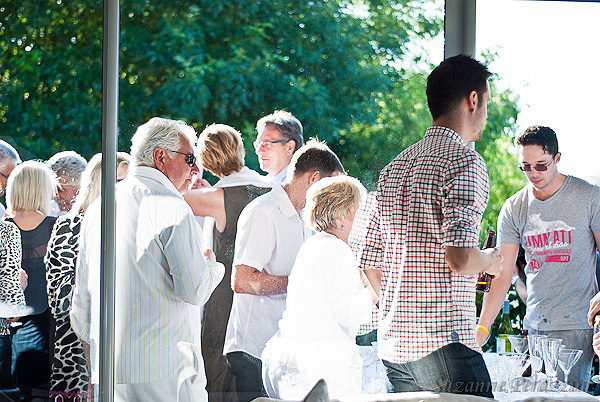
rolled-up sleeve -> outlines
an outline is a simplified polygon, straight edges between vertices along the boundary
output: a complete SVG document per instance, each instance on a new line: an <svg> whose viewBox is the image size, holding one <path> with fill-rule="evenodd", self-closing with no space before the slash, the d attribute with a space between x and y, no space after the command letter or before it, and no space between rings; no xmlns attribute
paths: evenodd
<svg viewBox="0 0 600 402"><path fill-rule="evenodd" d="M469 248L478 247L478 239L481 219L487 205L489 190L489 185L487 171L484 161L480 156L474 153L468 153L462 160L452 166L447 175L444 187L445 197L443 197L442 214L443 218L442 227L443 238L442 245Z"/></svg>

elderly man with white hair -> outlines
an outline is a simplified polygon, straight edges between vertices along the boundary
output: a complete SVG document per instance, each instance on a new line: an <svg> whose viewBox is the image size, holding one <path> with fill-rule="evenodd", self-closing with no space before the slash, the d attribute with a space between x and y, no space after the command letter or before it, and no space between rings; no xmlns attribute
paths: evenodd
<svg viewBox="0 0 600 402"><path fill-rule="evenodd" d="M12 171L17 165L21 163L21 160L16 150L8 143L0 139L0 196L4 195L7 184L8 179ZM5 206L0 203L0 218L5 217L6 212Z"/></svg>
<svg viewBox="0 0 600 402"><path fill-rule="evenodd" d="M115 401L207 401L206 382L199 340L199 325L194 325L193 318L199 316L199 310L192 308L205 303L224 275L224 266L214 260L214 253L206 261L202 255L201 230L190 208L181 195L189 189L193 174L199 173L193 148L196 138L193 128L183 122L155 117L139 127L132 138L131 155L133 159L133 170L116 187L116 225L115 354ZM99 317L100 237L100 204L97 200L87 211L82 224L76 282L71 314L72 327L83 340L91 344L92 381L97 383Z"/></svg>
<svg viewBox="0 0 600 402"><path fill-rule="evenodd" d="M51 216L58 216L63 215L70 211L77 195L79 191L82 173L87 166L87 160L74 151L64 151L54 154L45 164L55 173L58 183L58 190L52 203Z"/></svg>

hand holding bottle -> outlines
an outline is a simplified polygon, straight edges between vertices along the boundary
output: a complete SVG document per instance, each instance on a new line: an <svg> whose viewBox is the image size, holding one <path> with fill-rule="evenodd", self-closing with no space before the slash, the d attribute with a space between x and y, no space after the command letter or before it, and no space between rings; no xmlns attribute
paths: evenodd
<svg viewBox="0 0 600 402"><path fill-rule="evenodd" d="M496 241L496 234L494 230L490 229L487 235L484 243L482 247L482 252L487 258L488 263L483 269L478 278L476 285L476 290L485 292L489 292L492 279L500 270L502 261L502 257L494 246ZM499 262L497 261L499 256Z"/></svg>
<svg viewBox="0 0 600 402"><path fill-rule="evenodd" d="M502 267L503 257L495 246L494 248L487 248L481 251L482 253L487 254L488 259L489 263L483 272L484 272L490 275L495 276L499 274Z"/></svg>

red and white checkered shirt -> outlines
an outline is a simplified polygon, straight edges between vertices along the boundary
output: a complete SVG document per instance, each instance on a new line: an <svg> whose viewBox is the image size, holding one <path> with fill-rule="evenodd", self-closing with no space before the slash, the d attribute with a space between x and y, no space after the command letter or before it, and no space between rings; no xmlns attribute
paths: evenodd
<svg viewBox="0 0 600 402"><path fill-rule="evenodd" d="M476 308L475 303L475 275L459 275L452 272L445 261L445 246L477 248L480 223L488 200L489 182L485 163L480 155L466 146L456 132L444 127L430 127L422 140L405 150L381 171L377 191L377 207L367 229L367 236L360 260L361 269L382 269L382 282L378 331L378 348L380 358L396 363L416 360L452 342L459 342L480 352L474 338Z"/></svg>

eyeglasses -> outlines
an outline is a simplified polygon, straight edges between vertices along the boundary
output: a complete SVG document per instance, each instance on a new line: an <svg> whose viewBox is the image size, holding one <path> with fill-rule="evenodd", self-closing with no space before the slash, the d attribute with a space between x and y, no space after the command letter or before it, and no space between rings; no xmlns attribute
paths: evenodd
<svg viewBox="0 0 600 402"><path fill-rule="evenodd" d="M6 175L0 172L0 175L6 179L8 180L9 177Z"/></svg>
<svg viewBox="0 0 600 402"><path fill-rule="evenodd" d="M282 140L270 141L259 141L257 140L253 142L254 147L257 152L261 147L265 150L270 150L272 146L272 144L288 142L292 140L289 139L280 139Z"/></svg>
<svg viewBox="0 0 600 402"><path fill-rule="evenodd" d="M551 160L548 164L544 165L543 164L533 165L535 166L527 165L523 165L519 166L519 169L525 172L530 172L533 168L537 171L546 171L551 164L552 164L553 160Z"/></svg>
<svg viewBox="0 0 600 402"><path fill-rule="evenodd" d="M193 153L189 153L189 154L171 150L171 151L168 152L174 152L186 156L186 163L191 167L195 166L196 164L197 158Z"/></svg>

